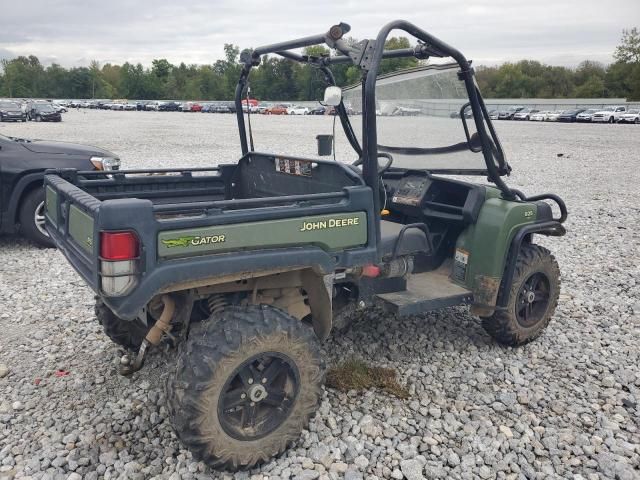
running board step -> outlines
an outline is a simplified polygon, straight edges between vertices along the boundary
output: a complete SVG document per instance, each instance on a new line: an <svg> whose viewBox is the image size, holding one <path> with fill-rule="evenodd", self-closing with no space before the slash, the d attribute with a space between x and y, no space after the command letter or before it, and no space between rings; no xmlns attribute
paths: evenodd
<svg viewBox="0 0 640 480"><path fill-rule="evenodd" d="M390 293L377 294L377 303L387 311L400 316L417 314L448 307L472 303L473 299L472 292L452 282L443 268L434 271L411 275L407 282L407 290Z"/></svg>

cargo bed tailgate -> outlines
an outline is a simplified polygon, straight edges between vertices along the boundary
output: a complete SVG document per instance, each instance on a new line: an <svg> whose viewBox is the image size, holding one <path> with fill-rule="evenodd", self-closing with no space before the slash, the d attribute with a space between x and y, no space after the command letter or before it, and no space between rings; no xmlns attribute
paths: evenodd
<svg viewBox="0 0 640 480"><path fill-rule="evenodd" d="M45 199L45 220L47 230L58 248L92 288L98 292L98 264L99 260L97 234L97 217L100 201L71 183L57 175L47 174L44 179Z"/></svg>

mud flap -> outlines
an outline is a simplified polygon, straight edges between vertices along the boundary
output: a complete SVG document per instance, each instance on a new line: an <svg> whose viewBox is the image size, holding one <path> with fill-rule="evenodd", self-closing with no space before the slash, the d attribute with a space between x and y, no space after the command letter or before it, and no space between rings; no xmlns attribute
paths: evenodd
<svg viewBox="0 0 640 480"><path fill-rule="evenodd" d="M489 316L493 314L495 307L500 287L501 280L502 279L483 275L476 275L474 283L473 294L474 302L471 307L470 312L472 315L481 316Z"/></svg>
<svg viewBox="0 0 640 480"><path fill-rule="evenodd" d="M303 287L307 294L312 317L313 326L315 334L320 340L324 340L328 337L332 327L332 300L333 274L325 275L324 276L316 274L313 270L308 269L302 272L301 277Z"/></svg>

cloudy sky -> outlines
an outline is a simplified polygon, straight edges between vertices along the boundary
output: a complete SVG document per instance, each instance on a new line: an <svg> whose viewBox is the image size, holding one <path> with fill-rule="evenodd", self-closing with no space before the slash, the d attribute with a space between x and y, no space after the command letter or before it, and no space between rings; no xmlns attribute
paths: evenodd
<svg viewBox="0 0 640 480"><path fill-rule="evenodd" d="M324 32L333 24L343 21L353 26L350 35L360 39L373 37L384 23L399 18L411 21L461 50L477 64L491 64L527 58L559 65L574 65L586 58L610 63L612 53L620 38L622 29L640 25L640 0L359 0L282 1L204 0L25 0L3 2L0 20L0 58L34 54L45 64L54 62L67 66L86 65L94 59L102 63L140 62L148 66L154 58L167 58L170 62L210 63L223 56L223 43L232 43L244 48Z"/></svg>

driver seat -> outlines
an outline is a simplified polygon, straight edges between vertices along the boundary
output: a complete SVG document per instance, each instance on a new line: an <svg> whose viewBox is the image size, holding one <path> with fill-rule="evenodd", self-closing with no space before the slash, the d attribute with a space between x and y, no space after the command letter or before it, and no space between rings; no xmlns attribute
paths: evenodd
<svg viewBox="0 0 640 480"><path fill-rule="evenodd" d="M418 253L431 253L428 240L424 231L418 228L407 228L403 235L401 243L398 248L398 255L406 255ZM381 238L380 245L383 257L388 257L392 256L402 230L405 225L400 223L393 222L385 220L381 220L380 224Z"/></svg>

